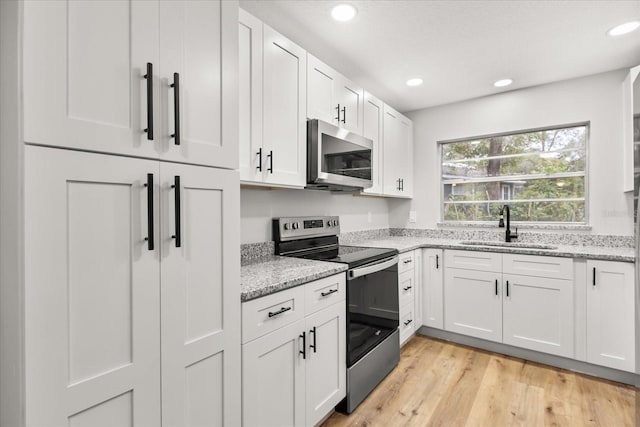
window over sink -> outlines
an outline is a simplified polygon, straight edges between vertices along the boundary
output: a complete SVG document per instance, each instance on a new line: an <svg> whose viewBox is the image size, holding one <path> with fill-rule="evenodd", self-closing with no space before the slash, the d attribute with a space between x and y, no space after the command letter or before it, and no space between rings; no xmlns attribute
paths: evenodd
<svg viewBox="0 0 640 427"><path fill-rule="evenodd" d="M510 206L511 217L513 221L531 222L587 224L587 210L586 202L587 186L586 172L589 123L575 124L450 141L439 142L441 158L442 219L446 222L480 222L497 221L499 208L505 204Z"/></svg>

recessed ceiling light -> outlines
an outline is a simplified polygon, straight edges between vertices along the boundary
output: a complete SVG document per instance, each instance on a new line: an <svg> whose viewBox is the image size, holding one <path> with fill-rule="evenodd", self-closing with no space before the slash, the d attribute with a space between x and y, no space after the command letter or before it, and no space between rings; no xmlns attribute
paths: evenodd
<svg viewBox="0 0 640 427"><path fill-rule="evenodd" d="M406 83L407 86L412 86L412 87L421 85L423 82L424 81L420 78L413 78L406 81Z"/></svg>
<svg viewBox="0 0 640 427"><path fill-rule="evenodd" d="M624 23L615 27L614 27L606 33L610 36L618 36L626 34L636 30L640 27L640 21L632 21L630 22Z"/></svg>
<svg viewBox="0 0 640 427"><path fill-rule="evenodd" d="M494 86L497 87L504 87L509 85L513 83L513 80L511 79L502 79L495 82L494 81Z"/></svg>
<svg viewBox="0 0 640 427"><path fill-rule="evenodd" d="M334 6L331 12L333 19L337 21L344 22L348 21L354 18L357 12L354 6L347 4L341 4Z"/></svg>

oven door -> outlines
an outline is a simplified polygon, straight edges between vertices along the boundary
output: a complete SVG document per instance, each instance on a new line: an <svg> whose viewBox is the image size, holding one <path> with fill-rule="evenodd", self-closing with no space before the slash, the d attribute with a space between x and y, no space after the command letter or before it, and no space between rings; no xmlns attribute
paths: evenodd
<svg viewBox="0 0 640 427"><path fill-rule="evenodd" d="M349 270L347 276L347 301L348 305L347 322L348 335L347 342L347 364L349 368L390 335L397 330L399 323L398 276L398 257L394 256L378 262Z"/></svg>
<svg viewBox="0 0 640 427"><path fill-rule="evenodd" d="M308 121L308 153L307 172L308 184L319 187L340 186L348 187L367 188L372 187L372 152L373 142L369 139L335 126L329 123L315 119Z"/></svg>

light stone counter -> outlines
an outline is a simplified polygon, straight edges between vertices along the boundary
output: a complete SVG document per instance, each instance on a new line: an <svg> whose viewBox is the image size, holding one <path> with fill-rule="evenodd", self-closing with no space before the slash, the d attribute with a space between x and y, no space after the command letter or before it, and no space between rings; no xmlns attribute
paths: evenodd
<svg viewBox="0 0 640 427"><path fill-rule="evenodd" d="M420 248L437 248L489 252L552 256L573 258L628 262L635 262L635 248L625 247L555 245L558 249L547 249L529 248L518 246L527 244L515 242L510 247L483 246L477 245L462 245L460 240L418 237L388 236L381 239L356 241L348 244L356 246L376 247L397 249L401 253ZM490 244L494 241L486 241Z"/></svg>
<svg viewBox="0 0 640 427"><path fill-rule="evenodd" d="M243 263L241 270L241 301L247 301L300 285L346 271L348 268L346 264L308 260L298 258L274 256L256 259Z"/></svg>

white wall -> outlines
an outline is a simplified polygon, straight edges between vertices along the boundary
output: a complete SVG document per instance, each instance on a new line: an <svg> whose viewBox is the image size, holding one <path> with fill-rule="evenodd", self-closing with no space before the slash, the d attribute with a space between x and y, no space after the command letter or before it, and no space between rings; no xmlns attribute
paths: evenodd
<svg viewBox="0 0 640 427"><path fill-rule="evenodd" d="M438 141L588 121L591 125L588 146L588 190L589 220L593 234L633 235L633 217L632 196L622 192L623 177L622 172L623 149L622 112L623 105L622 84L626 75L626 69L514 91L457 103L410 112L405 114L414 121L414 166L415 176L414 199L410 201L390 201L390 223L392 227L435 228L440 219L440 195L439 160L437 146ZM408 224L408 214L411 209L417 211L417 222Z"/></svg>
<svg viewBox="0 0 640 427"><path fill-rule="evenodd" d="M269 190L242 188L241 193L241 243L254 243L272 240L271 229L271 220L276 217L287 216L339 215L341 222L341 232L346 232L372 229L389 228L388 203L386 199L372 197L356 196L349 194L337 194L326 191L310 190L291 190L279 189Z"/></svg>

